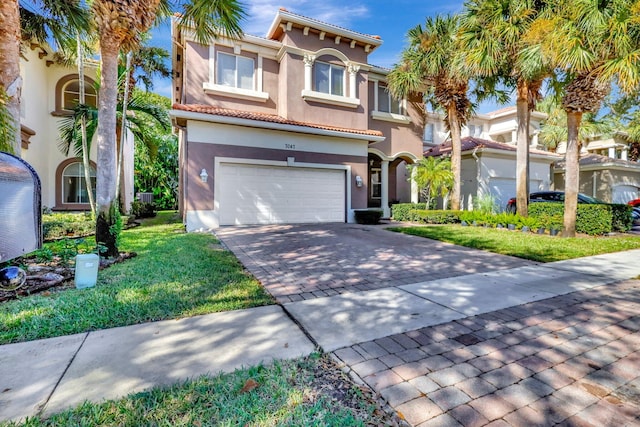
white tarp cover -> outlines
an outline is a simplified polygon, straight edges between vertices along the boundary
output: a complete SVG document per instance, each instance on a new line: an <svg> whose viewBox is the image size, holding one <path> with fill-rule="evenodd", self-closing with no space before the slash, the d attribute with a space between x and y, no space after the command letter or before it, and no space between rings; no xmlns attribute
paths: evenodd
<svg viewBox="0 0 640 427"><path fill-rule="evenodd" d="M41 216L41 189L39 177L30 165L24 161L8 153L0 152L0 263L4 262L33 251L41 247L42 243Z"/></svg>

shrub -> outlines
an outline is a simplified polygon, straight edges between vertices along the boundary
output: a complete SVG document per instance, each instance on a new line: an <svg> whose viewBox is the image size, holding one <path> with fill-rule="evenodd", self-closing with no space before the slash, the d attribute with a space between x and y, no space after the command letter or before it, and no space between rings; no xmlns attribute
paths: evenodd
<svg viewBox="0 0 640 427"><path fill-rule="evenodd" d="M415 219L410 216L410 211L421 210L426 210L426 203L402 203L392 205L392 218L397 221L414 221Z"/></svg>
<svg viewBox="0 0 640 427"><path fill-rule="evenodd" d="M622 204L611 204L612 222L612 230L620 232L626 232L630 230L633 224L632 215L631 217L632 208L630 205Z"/></svg>
<svg viewBox="0 0 640 427"><path fill-rule="evenodd" d="M462 211L442 210L412 210L408 213L415 220L413 221L429 224L451 224L460 222L460 216L463 212Z"/></svg>
<svg viewBox="0 0 640 427"><path fill-rule="evenodd" d="M492 214L496 213L497 209L497 204L495 198L490 194L483 194L482 196L474 198L473 202L474 210L476 210L486 214Z"/></svg>
<svg viewBox="0 0 640 427"><path fill-rule="evenodd" d="M576 232L592 235L600 235L608 233L612 231L612 210L611 205L601 204L578 204L576 223ZM552 229L560 229L563 222L564 208L564 204L556 203L538 202L540 203L532 203L529 207L529 214L540 219L542 227Z"/></svg>
<svg viewBox="0 0 640 427"><path fill-rule="evenodd" d="M131 204L130 213L137 218L148 218L156 216L156 207L155 203L151 202L143 202L138 200L134 200Z"/></svg>
<svg viewBox="0 0 640 427"><path fill-rule="evenodd" d="M354 211L356 222L359 224L377 224L382 216L384 210L380 209L362 209L360 210L356 210Z"/></svg>
<svg viewBox="0 0 640 427"><path fill-rule="evenodd" d="M95 232L95 220L87 213L58 213L54 214L47 214L42 216L43 239L46 241L69 236L74 236L79 237L89 235Z"/></svg>

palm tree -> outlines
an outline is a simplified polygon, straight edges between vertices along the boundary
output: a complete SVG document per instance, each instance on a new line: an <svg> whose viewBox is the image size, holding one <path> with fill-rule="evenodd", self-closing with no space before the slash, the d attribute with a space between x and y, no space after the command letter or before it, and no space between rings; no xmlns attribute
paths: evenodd
<svg viewBox="0 0 640 427"><path fill-rule="evenodd" d="M2 132L3 140L0 145L10 146L13 154L20 155L21 149L20 120L20 96L22 85L20 74L20 45L21 41L29 42L33 40L40 42L47 42L50 37L60 46L67 46L74 37L75 30L84 30L87 25L87 18L86 11L79 2L60 0L37 0L33 2L33 6L38 8L39 13L20 5L18 0L2 0L0 4L0 58L0 93L7 99L3 106L9 120L9 132Z"/></svg>
<svg viewBox="0 0 640 427"><path fill-rule="evenodd" d="M541 97L540 90L544 79L547 73L539 50L536 45L527 45L524 36L540 10L541 2L534 0L469 0L465 5L460 31L461 41L465 54L463 57L464 65L480 76L491 77L502 77L507 85L516 88L517 128L516 172L516 198L518 214L528 216L529 186L529 136L530 114L535 109L536 103Z"/></svg>
<svg viewBox="0 0 640 427"><path fill-rule="evenodd" d="M401 62L388 74L389 88L393 95L399 98L405 97L412 92L420 92L432 96L436 103L445 113L445 122L450 133L452 144L451 168L454 178L451 194L451 205L454 210L460 210L461 178L461 130L471 113L472 104L469 99L467 92L469 88L469 77L460 69L454 66L461 61L455 58L461 54L457 44L459 17L450 15L439 15L434 18L427 17L424 28L420 24L408 31L409 46L402 52Z"/></svg>
<svg viewBox="0 0 640 427"><path fill-rule="evenodd" d="M118 57L121 50L129 51L137 49L141 37L153 24L159 18L166 18L171 12L169 0L95 0L92 5L92 13L99 38L102 68L99 98L99 113L100 119L97 130L98 151L96 240L105 246L105 256L118 256L117 244L119 216L116 195L116 124ZM239 23L244 15L240 3L236 0L191 0L182 4L181 24L191 26L197 42L206 43L221 33L237 37L242 33Z"/></svg>
<svg viewBox="0 0 640 427"><path fill-rule="evenodd" d="M427 209L429 209L434 198L440 196L444 198L449 192L453 183L454 179L451 169L450 159L444 158L437 158L432 156L421 159L418 163L409 166L412 170L415 168L417 172L411 174L417 185L421 190L422 195L426 202Z"/></svg>
<svg viewBox="0 0 640 427"><path fill-rule="evenodd" d="M584 113L597 112L614 81L622 92L633 92L640 83L640 35L640 0L607 0L596 2L584 0L560 0L547 6L545 13L533 24L530 36L540 42L542 52L552 64L560 69L564 74L566 84L561 104L567 115L567 144L565 178L564 236L575 236L575 225L577 210L577 196L579 188L579 132Z"/></svg>

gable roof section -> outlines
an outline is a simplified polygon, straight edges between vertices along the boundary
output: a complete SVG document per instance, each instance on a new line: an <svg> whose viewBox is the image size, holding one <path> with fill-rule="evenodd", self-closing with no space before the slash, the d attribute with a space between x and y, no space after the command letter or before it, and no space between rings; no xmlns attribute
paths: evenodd
<svg viewBox="0 0 640 427"><path fill-rule="evenodd" d="M277 13L267 33L266 37L270 39L278 39L282 32L281 24L290 23L298 25L302 27L309 27L321 32L325 32L330 35L335 36L340 36L357 42L365 46L369 45L372 51L383 43L379 36L363 34L358 32L327 23L308 17L290 12L284 8L280 8Z"/></svg>
<svg viewBox="0 0 640 427"><path fill-rule="evenodd" d="M466 137L461 139L461 152L471 151L476 149L480 150L484 149L497 150L512 152L516 153L516 146L511 144L502 143L473 137ZM426 158L427 157L447 155L451 155L451 140L432 148L423 153ZM541 150L531 149L528 151L532 154L536 154L545 156L560 157L553 153Z"/></svg>
<svg viewBox="0 0 640 427"><path fill-rule="evenodd" d="M347 137L351 136L355 139L363 139L378 142L385 139L384 135L380 131L368 129L364 130L338 127L319 124L290 120L277 115L255 112L221 108L213 106L194 104L174 104L171 116L178 118L190 118L195 120L199 119L204 121L225 122L239 124L256 127L278 129L304 133L317 133L331 135L341 137ZM190 116L182 113L192 113L202 116ZM220 120L224 118L233 119L237 119L238 123L232 120ZM268 124L276 125L270 127Z"/></svg>
<svg viewBox="0 0 640 427"><path fill-rule="evenodd" d="M616 159L601 155L592 154L581 155L579 162L580 168L582 170L597 170L613 168L614 169L631 169L640 170L640 163L627 160ZM554 163L554 170L564 170L566 163L564 159L562 159Z"/></svg>

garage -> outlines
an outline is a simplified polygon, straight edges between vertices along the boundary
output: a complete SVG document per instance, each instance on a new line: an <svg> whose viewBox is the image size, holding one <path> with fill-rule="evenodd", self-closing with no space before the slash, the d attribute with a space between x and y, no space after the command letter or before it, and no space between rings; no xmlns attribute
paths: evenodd
<svg viewBox="0 0 640 427"><path fill-rule="evenodd" d="M613 187L612 200L613 203L620 203L624 204L630 201L638 198L638 188L634 186L630 185L619 185Z"/></svg>
<svg viewBox="0 0 640 427"><path fill-rule="evenodd" d="M261 224L337 222L345 222L346 200L345 169L329 169L298 167L284 167L228 163L220 163L215 179L226 184L220 186L215 197L220 211L220 225L238 225Z"/></svg>

